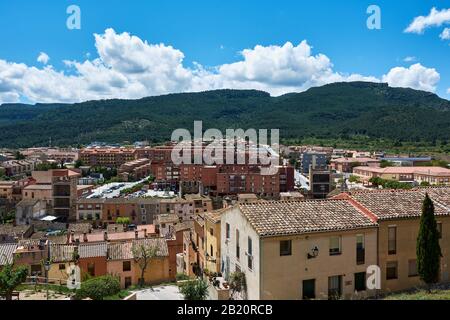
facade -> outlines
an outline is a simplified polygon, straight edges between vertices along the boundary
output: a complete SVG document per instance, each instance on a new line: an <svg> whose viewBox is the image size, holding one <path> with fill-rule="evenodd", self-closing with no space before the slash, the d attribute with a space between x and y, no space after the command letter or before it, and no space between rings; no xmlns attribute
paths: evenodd
<svg viewBox="0 0 450 320"><path fill-rule="evenodd" d="M221 217L223 210L217 210L219 211L208 212L204 214L204 227L205 243L204 247L205 253L205 269L212 273L217 273L221 272L221 250L220 252L221 244L220 245L221 238Z"/></svg>
<svg viewBox="0 0 450 320"><path fill-rule="evenodd" d="M40 163L39 161L31 160L10 160L2 163L1 166L3 169L4 167L5 175L9 177L20 176L24 176L31 173L31 172L35 170L35 168L36 164Z"/></svg>
<svg viewBox="0 0 450 320"><path fill-rule="evenodd" d="M331 168L339 172L344 173L351 173L353 172L353 168L361 166L378 167L379 167L380 162L381 161L373 158L361 157L363 158L354 158L343 157L335 159L334 159L330 161Z"/></svg>
<svg viewBox="0 0 450 320"><path fill-rule="evenodd" d="M226 279L234 272L244 272L246 277L248 299L299 299L352 297L356 295L365 296L372 294L365 288L366 272L368 266L376 263L376 246L377 224L362 212L345 200L332 201L273 202L264 202L249 204L241 204L225 211L221 218L221 266Z"/></svg>
<svg viewBox="0 0 450 320"><path fill-rule="evenodd" d="M354 192L342 197L351 199L357 205L375 216L379 225L378 246L378 259L377 264L381 269L381 283L382 291L389 292L409 289L423 284L418 277L416 261L416 241L419 229L422 203L427 192L434 203L436 218L441 235L440 244L442 252L440 277L440 281L447 283L450 279L450 188L428 188L409 191L400 191L384 190L368 192Z"/></svg>
<svg viewBox="0 0 450 320"><path fill-rule="evenodd" d="M151 160L146 158L142 158L134 161L127 162L121 165L118 171L118 175L125 181L133 181L140 180L150 175L152 171L150 170L152 169L151 164Z"/></svg>
<svg viewBox="0 0 450 320"><path fill-rule="evenodd" d="M310 166L317 167L323 167L327 166L328 156L328 154L324 152L311 151L307 151L301 154L301 173L307 175L309 174Z"/></svg>
<svg viewBox="0 0 450 320"><path fill-rule="evenodd" d="M137 159L136 154L136 149L132 148L88 148L80 150L79 154L79 158L84 165L91 166L98 166L118 168L125 163L132 161Z"/></svg>
<svg viewBox="0 0 450 320"><path fill-rule="evenodd" d="M370 180L372 178L377 177L388 180L395 180L401 182L406 182L411 183L415 182L419 184L423 182L427 182L431 185L450 185L450 169L438 167L388 167L384 168L376 167L366 167L360 166L354 168L354 174L366 181Z"/></svg>
<svg viewBox="0 0 450 320"><path fill-rule="evenodd" d="M314 199L325 199L329 193L332 189L332 183L331 172L329 167L319 167L313 168L312 165L309 171L310 191L310 196Z"/></svg>

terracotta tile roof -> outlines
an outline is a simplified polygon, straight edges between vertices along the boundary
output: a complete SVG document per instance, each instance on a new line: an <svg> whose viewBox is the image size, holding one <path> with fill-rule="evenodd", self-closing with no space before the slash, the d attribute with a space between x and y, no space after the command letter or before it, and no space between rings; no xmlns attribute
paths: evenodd
<svg viewBox="0 0 450 320"><path fill-rule="evenodd" d="M27 233L31 226L27 225L18 226L14 226L11 224L0 224L0 234L4 235L8 235L17 237L21 237L23 233Z"/></svg>
<svg viewBox="0 0 450 320"><path fill-rule="evenodd" d="M256 231L262 237L310 233L317 232L330 231L349 230L362 228L375 227L377 224L345 200L321 200L319 201L271 201L258 203L240 204L238 207Z"/></svg>
<svg viewBox="0 0 450 320"><path fill-rule="evenodd" d="M108 252L108 260L130 260L134 258L133 247L142 245L147 248L157 248L157 257L164 257L169 255L167 243L165 239L161 238L156 238L154 239L148 239L136 240L127 242L119 243L109 243L107 248Z"/></svg>
<svg viewBox="0 0 450 320"><path fill-rule="evenodd" d="M450 169L439 167L385 167L387 168L376 167L358 166L352 170L358 170L375 173L386 174L414 174L431 175L446 176L450 176Z"/></svg>
<svg viewBox="0 0 450 320"><path fill-rule="evenodd" d="M68 230L70 231L74 230L73 231L77 234L89 233L91 231L92 227L93 226L89 223L72 223L74 224L69 224Z"/></svg>
<svg viewBox="0 0 450 320"><path fill-rule="evenodd" d="M422 208L422 204L425 197L425 193L428 192L430 197L434 202L435 206L435 214L439 216L446 215L450 215L450 188L431 189L401 190L384 190L362 191L355 191L350 193L351 198L355 200L378 217L379 220L383 220L409 218L420 217Z"/></svg>
<svg viewBox="0 0 450 320"><path fill-rule="evenodd" d="M80 258L89 258L102 257L106 257L107 255L107 244L108 243L104 242L103 243L87 244L80 244L78 248L78 253L79 251Z"/></svg>
<svg viewBox="0 0 450 320"><path fill-rule="evenodd" d="M0 266L1 266L12 263L13 262L14 254L15 251L17 247L17 244L13 243L15 244L0 244Z"/></svg>
<svg viewBox="0 0 450 320"><path fill-rule="evenodd" d="M169 256L168 248L166 240L163 238L155 238L151 239L147 239L135 240L133 242L133 246L144 246L147 248L156 248L157 250L157 256L160 257L164 257Z"/></svg>
<svg viewBox="0 0 450 320"><path fill-rule="evenodd" d="M210 212L205 212L204 215L205 219L206 219L212 222L213 223L217 223L221 221L221 217L224 211L225 213L226 209L219 209L221 210L217 210Z"/></svg>
<svg viewBox="0 0 450 320"><path fill-rule="evenodd" d="M133 259L132 248L132 242L127 242L123 243L109 243L107 247L108 253L107 259L110 260L131 260Z"/></svg>
<svg viewBox="0 0 450 320"><path fill-rule="evenodd" d="M50 253L51 259L53 263L66 262L74 261L73 260L74 256L75 246L74 245L58 244L51 244L50 247Z"/></svg>

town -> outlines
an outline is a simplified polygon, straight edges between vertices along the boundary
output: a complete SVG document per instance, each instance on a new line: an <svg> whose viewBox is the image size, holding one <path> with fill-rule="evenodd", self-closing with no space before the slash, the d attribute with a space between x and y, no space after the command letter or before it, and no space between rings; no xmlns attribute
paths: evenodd
<svg viewBox="0 0 450 320"><path fill-rule="evenodd" d="M274 175L263 175L263 164L251 162L247 151L244 164L175 164L172 159L175 142L152 146L147 142L136 142L133 146L95 142L80 149L49 147L0 150L0 269L24 267L23 280L4 294L7 299L101 299L114 295L118 299L152 299L154 294L144 288L161 286L165 299L198 299L183 292L183 283L199 282L203 287L203 299L219 300L336 299L375 299L423 285L417 266L416 245L424 202L427 198L433 204L442 255L437 283L450 282L450 169L448 161L430 156L349 150L317 146L279 146L278 165ZM101 297L92 296L86 288L90 282L112 281L111 277L118 280L116 291ZM369 280L372 266L379 280L372 287Z"/></svg>

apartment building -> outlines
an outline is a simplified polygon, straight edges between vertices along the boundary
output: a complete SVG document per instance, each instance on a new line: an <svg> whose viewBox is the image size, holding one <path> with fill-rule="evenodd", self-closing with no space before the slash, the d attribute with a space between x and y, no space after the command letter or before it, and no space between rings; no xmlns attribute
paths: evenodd
<svg viewBox="0 0 450 320"><path fill-rule="evenodd" d="M364 181L368 181L372 178L377 177L388 180L393 180L412 183L413 182L419 183L426 182L432 185L450 185L450 169L439 167L388 167L384 168L376 167L370 167L358 166L353 169L353 173Z"/></svg>
<svg viewBox="0 0 450 320"><path fill-rule="evenodd" d="M124 163L120 167L118 171L118 175L125 181L133 181L140 180L148 176L152 173L151 160L144 158L140 158L140 159Z"/></svg>
<svg viewBox="0 0 450 320"><path fill-rule="evenodd" d="M331 168L339 172L344 173L351 173L353 172L353 168L361 166L378 167L379 167L380 161L380 160L372 158L365 157L357 158L342 157L335 159L331 160L330 164Z"/></svg>
<svg viewBox="0 0 450 320"><path fill-rule="evenodd" d="M80 150L79 154L79 158L84 165L91 166L100 166L107 167L118 168L122 165L127 162L133 161L137 159L136 149L132 148L88 148Z"/></svg>
<svg viewBox="0 0 450 320"><path fill-rule="evenodd" d="M417 271L416 254L416 243L418 235L423 201L427 192L434 203L435 214L440 232L440 244L443 256L441 260L440 281L448 282L450 278L450 188L428 188L424 189L402 191L386 190L363 192L352 192L346 195L341 195L340 198L346 198L355 203L356 206L376 217L379 226L378 237L378 253L377 264L381 269L381 283L382 291L386 292L397 291L412 288L423 284L419 278Z"/></svg>
<svg viewBox="0 0 450 320"><path fill-rule="evenodd" d="M38 163L40 163L40 161L32 160L10 160L2 163L1 166L4 170L5 171L5 175L9 177L20 176L24 176L31 173L35 168Z"/></svg>
<svg viewBox="0 0 450 320"><path fill-rule="evenodd" d="M221 247L220 243L221 239L221 217L224 209L215 211L209 212L204 213L204 227L205 243L204 247L205 253L204 252L205 260L205 268L210 272L215 273L221 272Z"/></svg>
<svg viewBox="0 0 450 320"><path fill-rule="evenodd" d="M294 201L262 202L238 205L224 211L221 216L221 268L227 280L232 272L245 272L247 287L247 299L296 299L351 298L357 296L364 297L373 293L366 289L366 271L368 266L376 264L377 248L377 223L346 200L322 201Z"/></svg>

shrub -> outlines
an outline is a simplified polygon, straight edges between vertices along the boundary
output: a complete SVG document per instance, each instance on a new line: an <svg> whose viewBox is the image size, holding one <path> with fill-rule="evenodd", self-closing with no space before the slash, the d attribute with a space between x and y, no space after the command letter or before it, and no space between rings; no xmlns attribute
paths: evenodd
<svg viewBox="0 0 450 320"><path fill-rule="evenodd" d="M183 295L186 301L187 300L205 300L208 296L208 285L205 281L201 279L196 279L198 280L191 280L187 282L180 285L180 291Z"/></svg>
<svg viewBox="0 0 450 320"><path fill-rule="evenodd" d="M118 294L121 291L119 278L111 275L105 275L107 276L98 277L90 279L86 281L81 284L81 289L77 291L76 295L76 299L80 300L82 299L89 298L95 300L102 300L107 297Z"/></svg>

